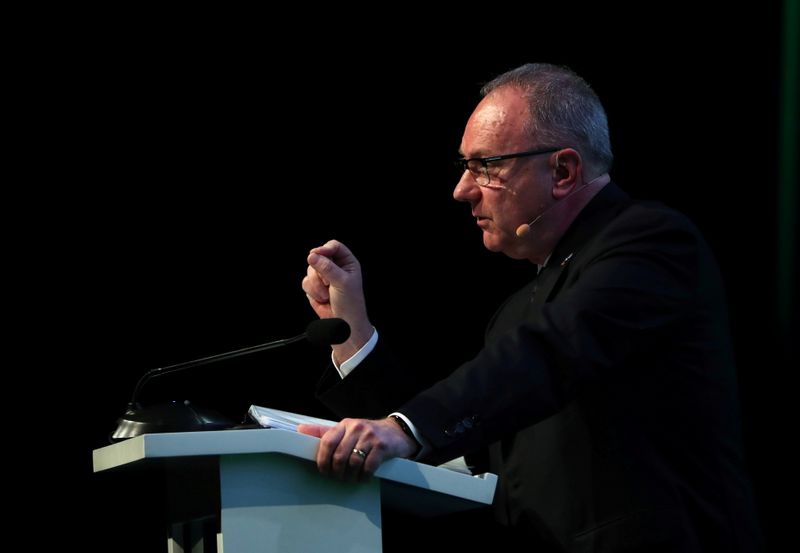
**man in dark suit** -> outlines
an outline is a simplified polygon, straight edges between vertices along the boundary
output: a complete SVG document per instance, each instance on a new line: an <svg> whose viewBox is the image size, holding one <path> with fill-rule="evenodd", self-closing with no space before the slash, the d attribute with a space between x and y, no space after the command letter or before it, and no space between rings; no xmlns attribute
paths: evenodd
<svg viewBox="0 0 800 553"><path fill-rule="evenodd" d="M454 191L455 199L469 203L487 249L539 265L538 277L502 304L488 327L485 346L476 357L433 386L420 390L412 368L398 367L367 318L359 263L345 245L332 241L311 251L303 287L319 317L343 317L352 327L351 339L333 349L333 365L322 378L319 393L324 403L346 418L331 430L306 425L300 430L321 437L317 461L323 473L369 475L388 457L409 457L435 464L489 446L489 469L500 476L494 507L497 520L541 544L539 551L754 551L760 546L750 489L743 462L735 372L720 275L708 246L687 218L661 205L631 201L607 176L612 160L605 113L590 85L567 68L532 63L502 75L484 87L484 96L467 123L461 145L463 173Z"/></svg>

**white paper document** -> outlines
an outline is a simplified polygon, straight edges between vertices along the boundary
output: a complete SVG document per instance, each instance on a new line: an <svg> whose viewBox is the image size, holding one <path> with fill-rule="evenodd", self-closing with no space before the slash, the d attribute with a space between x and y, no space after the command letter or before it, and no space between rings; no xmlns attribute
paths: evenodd
<svg viewBox="0 0 800 553"><path fill-rule="evenodd" d="M269 428L275 428L297 432L297 424L314 424L326 426L333 426L338 423L328 420L270 408L255 405L251 405L248 412L252 419L264 427Z"/></svg>

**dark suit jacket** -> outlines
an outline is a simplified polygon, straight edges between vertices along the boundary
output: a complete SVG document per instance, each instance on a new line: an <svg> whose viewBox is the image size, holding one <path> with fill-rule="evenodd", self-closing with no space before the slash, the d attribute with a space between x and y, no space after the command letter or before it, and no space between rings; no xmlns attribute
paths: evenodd
<svg viewBox="0 0 800 553"><path fill-rule="evenodd" d="M633 202L613 183L606 186L579 215L537 278L506 300L489 325L483 350L445 379L417 394L413 368L400 368L380 344L344 381L330 367L320 382L319 397L341 416L380 417L395 409L405 414L433 447L425 460L435 464L490 444L490 470L500 476L493 508L501 522L537 534L556 548L571 551L754 551L759 543L749 483L744 470L736 380L721 279L709 248L688 219L662 205Z"/></svg>

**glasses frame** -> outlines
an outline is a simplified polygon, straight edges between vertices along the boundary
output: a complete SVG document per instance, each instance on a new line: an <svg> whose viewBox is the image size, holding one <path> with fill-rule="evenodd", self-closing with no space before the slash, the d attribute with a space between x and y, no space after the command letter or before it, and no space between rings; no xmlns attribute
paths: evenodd
<svg viewBox="0 0 800 553"><path fill-rule="evenodd" d="M563 147L549 147L540 149L514 153L491 156L486 157L462 158L455 160L456 167L462 172L469 171L473 178L479 186L486 186L492 181L488 169L488 163L510 159L540 155L555 152L564 149ZM477 176L469 167L469 162L480 162L486 177L486 183L481 185L478 181L479 175Z"/></svg>

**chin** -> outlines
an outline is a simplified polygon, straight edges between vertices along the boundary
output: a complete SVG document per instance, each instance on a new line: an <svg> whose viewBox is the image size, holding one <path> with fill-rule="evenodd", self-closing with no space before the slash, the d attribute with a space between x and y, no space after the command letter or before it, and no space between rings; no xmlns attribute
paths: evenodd
<svg viewBox="0 0 800 553"><path fill-rule="evenodd" d="M484 233L483 242L486 249L493 252L499 252L504 253L508 249L508 245L506 241L496 235Z"/></svg>
<svg viewBox="0 0 800 553"><path fill-rule="evenodd" d="M521 249L519 244L512 240L511 241L501 236L494 234L484 233L483 242L486 249L492 252L501 253L512 259L526 259L528 258L525 252Z"/></svg>

